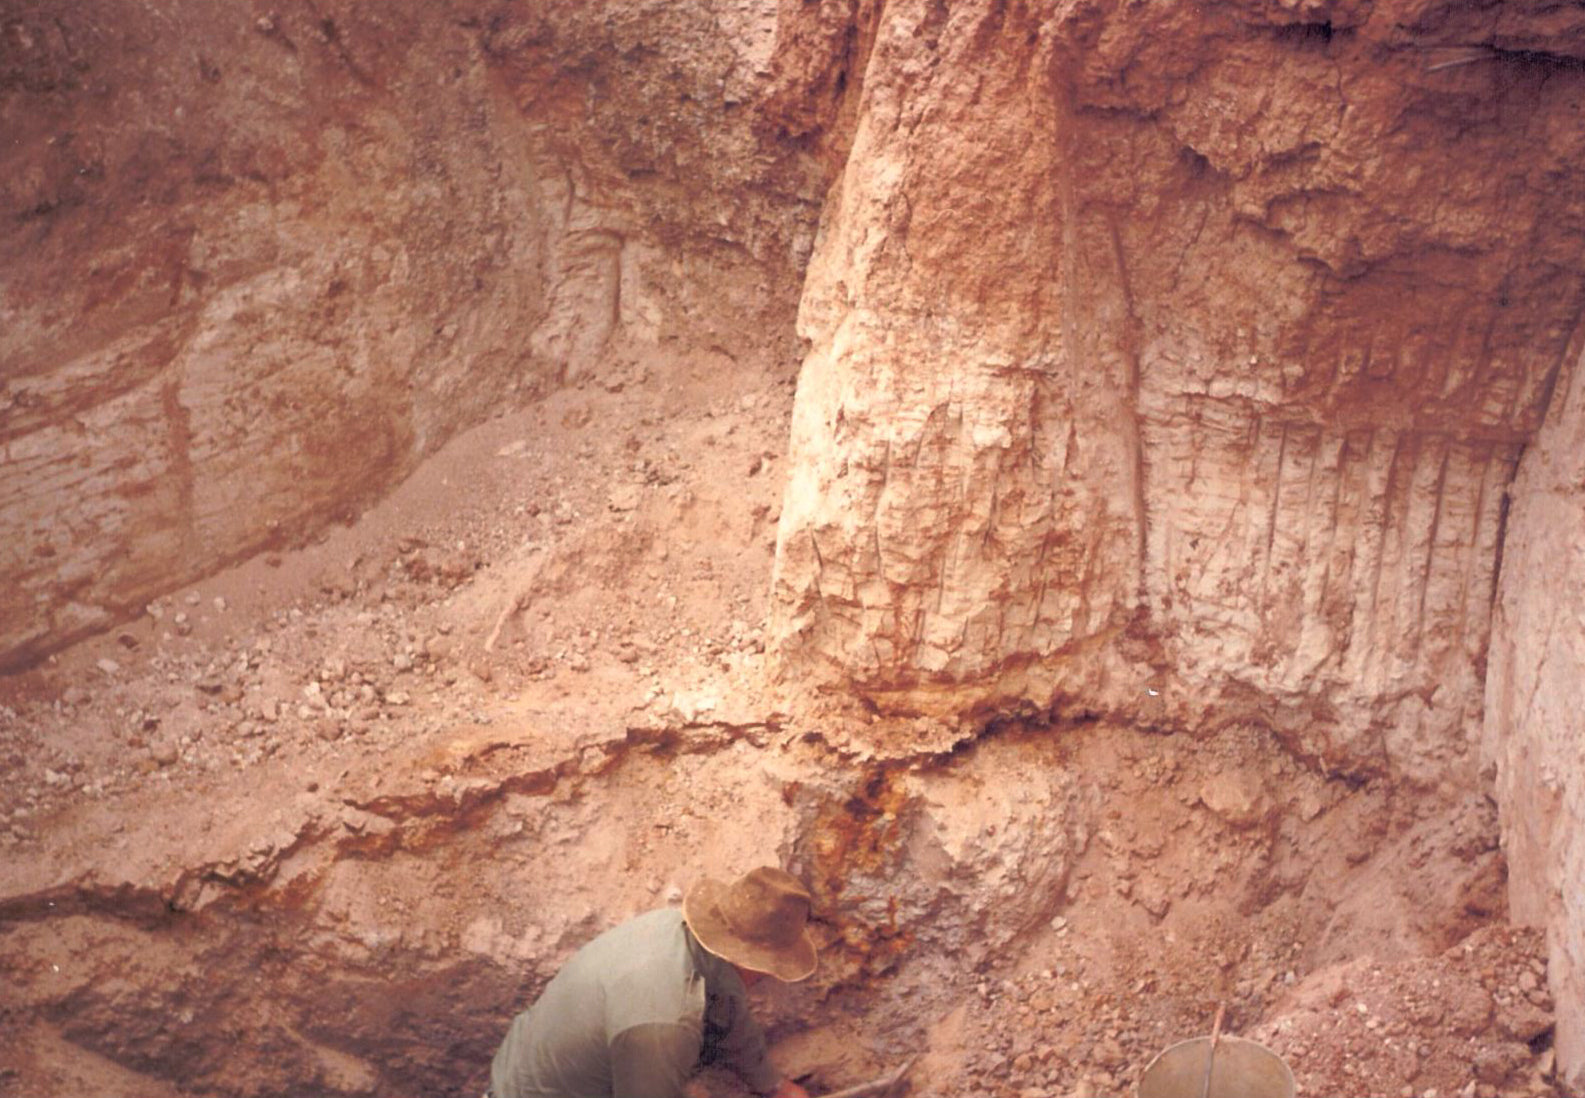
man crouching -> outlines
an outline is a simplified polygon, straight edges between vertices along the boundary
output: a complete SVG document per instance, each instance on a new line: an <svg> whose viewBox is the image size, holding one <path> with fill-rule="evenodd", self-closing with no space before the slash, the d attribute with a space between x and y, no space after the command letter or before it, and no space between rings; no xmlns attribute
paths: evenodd
<svg viewBox="0 0 1585 1098"><path fill-rule="evenodd" d="M815 970L818 954L807 929L812 896L799 880L780 869L762 866L728 886L705 878L689 889L681 911L666 908L638 916L602 934L577 952L548 985L535 1004L515 1018L492 1064L490 1098L676 1098L703 1057L734 1070L757 1093L778 1098L809 1098L803 1088L780 1074L768 1061L762 1029L749 1013L746 990L766 974L787 983L805 979Z"/></svg>

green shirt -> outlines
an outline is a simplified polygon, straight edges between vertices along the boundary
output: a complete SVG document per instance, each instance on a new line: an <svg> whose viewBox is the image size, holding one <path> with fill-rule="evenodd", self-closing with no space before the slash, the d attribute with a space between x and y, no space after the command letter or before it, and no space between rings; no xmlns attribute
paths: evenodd
<svg viewBox="0 0 1585 1098"><path fill-rule="evenodd" d="M707 1046L713 1060L733 1069L758 1093L770 1093L781 1079L767 1058L762 1030L749 1013L746 989L733 966L703 949L687 928L678 909L663 909L639 916L604 933L578 951L549 984L532 1008L516 1016L493 1062L491 1092L494 1098L676 1098Z"/></svg>

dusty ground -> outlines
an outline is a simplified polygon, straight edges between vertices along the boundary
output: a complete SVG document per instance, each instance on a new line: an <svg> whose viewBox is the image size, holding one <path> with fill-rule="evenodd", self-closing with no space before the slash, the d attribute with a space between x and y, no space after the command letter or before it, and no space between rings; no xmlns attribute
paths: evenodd
<svg viewBox="0 0 1585 1098"><path fill-rule="evenodd" d="M822 902L825 965L812 984L765 1000L783 1064L819 1089L852 1083L916 1051L915 1092L1031 1097L1122 1093L1166 1044L1205 1032L1219 1003L1230 1028L1285 1053L1305 1095L1549 1095L1551 1020L1539 936L1506 928L1495 812L1489 800L1342 780L1301 765L1259 727L1190 739L1057 713L1048 721L981 729L902 721L878 738L863 713L788 704L764 685L761 640L791 398L790 364L632 356L621 369L495 419L457 440L364 518L301 550L260 558L156 604L129 626L1 682L0 997L0 1094L476 1093L500 1030L571 950L617 917L676 899L694 876L780 859L808 877Z"/></svg>

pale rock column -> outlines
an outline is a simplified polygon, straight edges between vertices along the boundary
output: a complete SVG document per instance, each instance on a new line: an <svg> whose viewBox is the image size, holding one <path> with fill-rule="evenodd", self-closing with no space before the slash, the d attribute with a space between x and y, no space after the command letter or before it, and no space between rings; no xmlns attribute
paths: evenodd
<svg viewBox="0 0 1585 1098"><path fill-rule="evenodd" d="M908 707L952 709L978 696L1027 693L1021 677L1044 659L1124 626L1137 602L1140 544L1129 361L1107 332L1119 326L1115 299L1090 300L1088 273L1079 269L1060 164L1068 154L1061 98L1043 75L1052 62L1041 29L966 4L937 19L921 6L901 5L885 10L870 58L853 146L828 204L801 305L800 331L810 342L794 412L789 483L780 525L773 630L784 668L795 676L836 677L871 698L905 698Z"/></svg>
<svg viewBox="0 0 1585 1098"><path fill-rule="evenodd" d="M1496 764L1496 783L1509 876L1511 914L1515 921L1548 929L1551 986L1556 1003L1558 1068L1575 1089L1585 1084L1585 358L1581 358L1559 392L1536 445L1525 455L1513 486L1486 685L1486 755Z"/></svg>

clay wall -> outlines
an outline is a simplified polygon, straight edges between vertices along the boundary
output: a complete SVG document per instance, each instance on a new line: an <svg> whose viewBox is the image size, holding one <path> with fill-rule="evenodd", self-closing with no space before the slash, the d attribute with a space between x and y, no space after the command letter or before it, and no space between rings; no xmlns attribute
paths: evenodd
<svg viewBox="0 0 1585 1098"><path fill-rule="evenodd" d="M852 126L805 286L799 329L812 341L799 392L775 586L775 639L789 683L823 680L890 710L976 718L1024 705L1107 712L1178 728L1258 719L1324 765L1434 781L1471 773L1505 486L1542 418L1585 295L1585 194L1568 182L1585 146L1577 117L1584 36L1549 9L1476 26L1458 8L1429 5L1015 5L889 6L877 18Z"/></svg>
<svg viewBox="0 0 1585 1098"><path fill-rule="evenodd" d="M629 341L711 343L711 332L749 328L764 342L789 342L795 278L810 245L817 177L797 151L764 154L737 104L767 62L775 9L651 4L287 4L267 8L188 4L6 4L0 15L0 309L0 575L0 666L17 666L140 611L146 600L252 553L297 542L358 511L453 434L511 398L588 380Z"/></svg>

